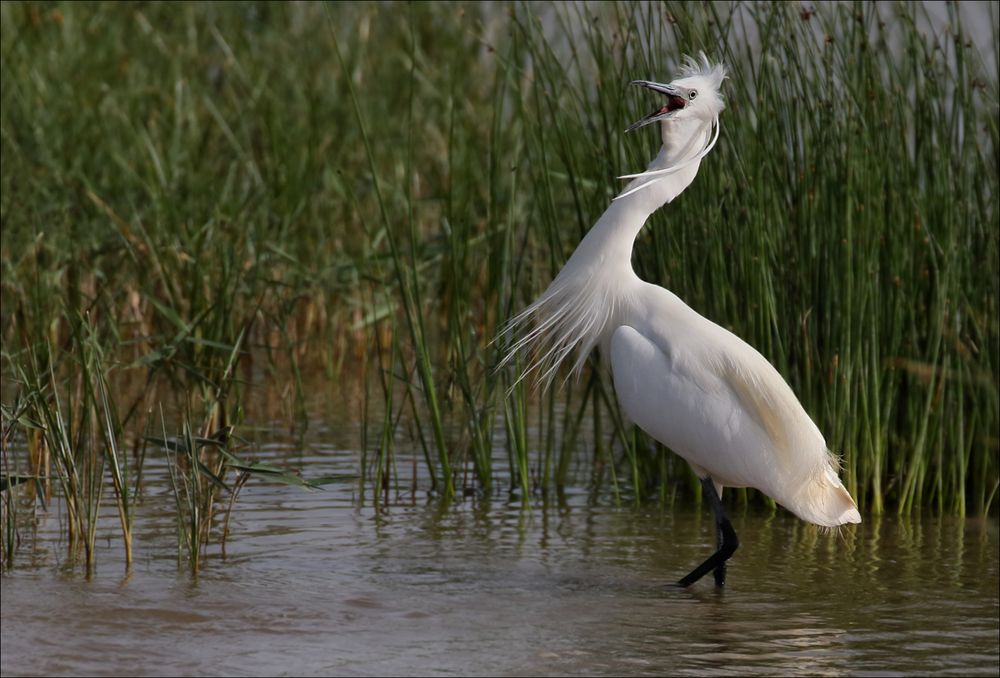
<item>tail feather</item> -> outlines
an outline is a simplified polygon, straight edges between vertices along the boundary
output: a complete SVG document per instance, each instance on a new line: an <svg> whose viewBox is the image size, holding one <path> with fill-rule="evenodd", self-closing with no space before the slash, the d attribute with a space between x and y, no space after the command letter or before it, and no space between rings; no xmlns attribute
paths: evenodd
<svg viewBox="0 0 1000 678"><path fill-rule="evenodd" d="M802 519L825 527L833 527L847 523L861 523L861 517L854 500L841 482L833 468L828 466L803 487L789 508Z"/></svg>

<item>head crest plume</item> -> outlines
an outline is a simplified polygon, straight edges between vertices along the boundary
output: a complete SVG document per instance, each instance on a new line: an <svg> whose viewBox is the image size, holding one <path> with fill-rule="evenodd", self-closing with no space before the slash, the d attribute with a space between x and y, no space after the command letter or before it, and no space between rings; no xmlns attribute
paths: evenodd
<svg viewBox="0 0 1000 678"><path fill-rule="evenodd" d="M703 50L699 52L700 62L689 55L684 55L683 62L680 71L682 77L698 76L707 79L715 90L719 90L724 80L727 76L724 65L721 63L712 64Z"/></svg>

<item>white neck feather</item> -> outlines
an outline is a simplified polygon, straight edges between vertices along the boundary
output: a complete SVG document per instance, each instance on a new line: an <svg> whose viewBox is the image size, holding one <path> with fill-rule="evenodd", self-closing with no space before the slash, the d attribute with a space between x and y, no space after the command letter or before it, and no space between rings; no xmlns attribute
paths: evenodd
<svg viewBox="0 0 1000 678"><path fill-rule="evenodd" d="M520 335L510 347L500 366L504 365L523 349L532 348L536 357L520 378L538 369L543 387L550 383L560 365L576 346L580 347L572 372L578 373L591 350L619 325L629 309L632 293L641 282L632 269L631 256L634 240L651 214L681 193L693 181L700 165L700 155L708 146L713 125L695 120L669 121L662 124L663 146L644 174L683 165L675 172L634 179L612 203L580 243L569 260L543 294L508 323L503 333L513 332ZM533 317L536 321L530 331L523 331Z"/></svg>

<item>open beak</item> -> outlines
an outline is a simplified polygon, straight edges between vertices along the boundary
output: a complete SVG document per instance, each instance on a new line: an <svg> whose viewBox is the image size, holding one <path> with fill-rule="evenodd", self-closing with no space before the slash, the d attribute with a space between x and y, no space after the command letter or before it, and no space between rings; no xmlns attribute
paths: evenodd
<svg viewBox="0 0 1000 678"><path fill-rule="evenodd" d="M663 84L642 80L635 80L629 84L638 85L666 96L667 100L665 104L648 115L635 122L625 130L626 133L658 120L669 118L688 104L688 93L684 88L668 84Z"/></svg>

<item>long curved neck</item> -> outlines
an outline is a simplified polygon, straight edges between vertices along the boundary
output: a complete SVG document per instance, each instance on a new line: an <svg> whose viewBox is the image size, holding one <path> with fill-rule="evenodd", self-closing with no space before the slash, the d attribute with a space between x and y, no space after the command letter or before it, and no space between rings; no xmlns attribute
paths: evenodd
<svg viewBox="0 0 1000 678"><path fill-rule="evenodd" d="M589 277L597 276L606 279L598 269L609 269L610 277L624 273L623 269L631 270L631 256L634 240L651 214L675 198L689 186L699 169L700 160L695 160L677 172L663 176L650 178L641 177L634 180L623 190L624 194L644 183L649 185L614 200L576 249L562 272L569 270L577 274L583 273ZM695 120L683 121L668 121L662 124L663 145L655 159L647 166L647 171L664 169L682 164L697 155L705 145L711 132L711 124Z"/></svg>
<svg viewBox="0 0 1000 678"><path fill-rule="evenodd" d="M628 317L631 296L640 282L631 267L631 254L635 238L650 215L662 205L671 201L691 183L699 168L700 159L691 162L677 172L654 178L636 178L625 191L648 181L650 185L615 200L586 235L557 276L542 295L509 322L507 330L520 330L530 318L537 318L536 327L523 333L510 348L501 366L526 347L538 347L538 356L521 375L537 370L543 383L548 383L561 363L576 346L581 347L573 369L578 372L594 346L607 340L610 331ZM663 147L647 169L654 170L677 166L695 157L705 146L712 125L695 121L663 123Z"/></svg>

